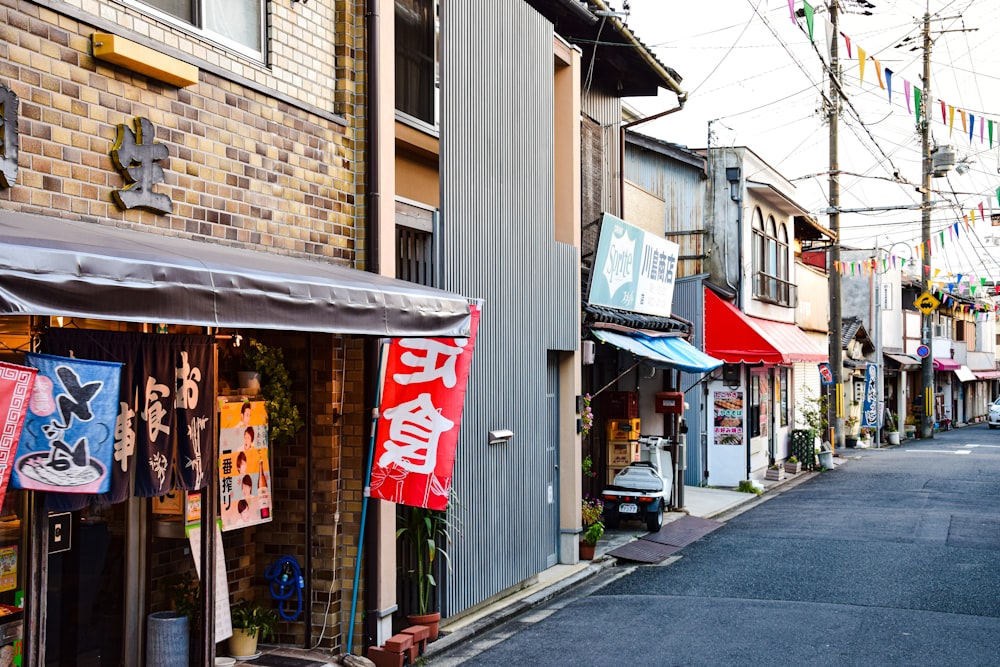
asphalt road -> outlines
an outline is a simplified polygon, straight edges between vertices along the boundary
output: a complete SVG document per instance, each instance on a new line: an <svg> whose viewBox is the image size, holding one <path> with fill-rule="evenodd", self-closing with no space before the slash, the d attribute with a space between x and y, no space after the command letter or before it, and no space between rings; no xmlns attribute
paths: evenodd
<svg viewBox="0 0 1000 667"><path fill-rule="evenodd" d="M557 599L429 661L430 667L513 665L782 665L949 666L1000 665L1000 433L980 425L938 434L934 439L882 450L846 450L848 462L724 520L726 525L680 551L678 558L656 566L623 565Z"/></svg>

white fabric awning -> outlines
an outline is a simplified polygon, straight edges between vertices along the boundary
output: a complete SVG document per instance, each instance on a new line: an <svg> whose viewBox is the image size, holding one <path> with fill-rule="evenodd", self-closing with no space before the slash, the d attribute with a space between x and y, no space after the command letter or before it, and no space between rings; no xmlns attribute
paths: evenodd
<svg viewBox="0 0 1000 667"><path fill-rule="evenodd" d="M977 377L967 365L962 365L953 371L961 382L972 382L977 381Z"/></svg>

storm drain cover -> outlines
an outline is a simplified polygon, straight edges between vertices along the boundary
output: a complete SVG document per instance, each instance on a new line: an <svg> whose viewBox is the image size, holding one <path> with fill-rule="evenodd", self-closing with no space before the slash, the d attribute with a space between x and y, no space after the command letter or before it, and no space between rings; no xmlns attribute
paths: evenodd
<svg viewBox="0 0 1000 667"><path fill-rule="evenodd" d="M620 559L649 563L659 563L680 549L680 547L671 545L661 544L653 541L640 538L627 543L606 553Z"/></svg>
<svg viewBox="0 0 1000 667"><path fill-rule="evenodd" d="M722 526L721 522L690 516L684 516L661 527L658 532L645 535L641 539L667 545L682 547L686 546Z"/></svg>

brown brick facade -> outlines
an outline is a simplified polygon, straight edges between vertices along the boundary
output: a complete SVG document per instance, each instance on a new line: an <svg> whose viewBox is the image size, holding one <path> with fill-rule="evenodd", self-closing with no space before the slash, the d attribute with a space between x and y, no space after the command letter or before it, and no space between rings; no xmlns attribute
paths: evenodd
<svg viewBox="0 0 1000 667"><path fill-rule="evenodd" d="M0 83L19 95L18 182L0 190L0 208L111 225L125 224L147 231L363 267L363 142L359 140L364 79L358 53L363 40L363 2L337 0L269 4L269 63L253 63L116 2L70 2L62 14L30 1L0 0ZM339 651L346 640L362 497L361 471L368 421L363 414L363 353L361 339L329 335L259 334L261 341L282 347L293 379L296 402L311 421L292 443L272 446L274 520L268 524L225 533L224 543L231 597L269 598L264 570L282 555L295 556L303 566L311 548L312 638L324 637L321 647ZM166 146L170 157L160 162L166 178L154 188L173 202L171 215L119 207L112 194L127 184L110 156L119 123L132 128L135 118L145 117L155 125L155 141ZM129 38L146 37L212 67L201 67L198 85L179 89L92 57L91 34L108 28L100 22L114 21ZM149 606L163 608L164 594L154 586L173 566L192 560L181 543L151 538ZM280 624L277 642L301 645L305 639L301 622ZM306 545L306 514L312 513L313 542ZM81 18L92 6L100 9L93 22ZM311 477L312 495L306 498L306 475Z"/></svg>
<svg viewBox="0 0 1000 667"><path fill-rule="evenodd" d="M172 233L289 254L302 253L348 263L356 261L359 150L350 125L333 121L202 70L199 84L182 90L97 60L90 56L93 27L58 15L29 2L0 3L0 82L19 95L19 174L15 187L0 190L0 205L34 213L71 217L102 223L125 221ZM147 117L155 127L157 142L168 146L169 158L161 162L166 180L154 188L172 199L173 215L162 215L139 209L121 210L111 195L126 184L109 157L119 123L131 127L136 117ZM353 58L347 58L342 71L353 69Z"/></svg>

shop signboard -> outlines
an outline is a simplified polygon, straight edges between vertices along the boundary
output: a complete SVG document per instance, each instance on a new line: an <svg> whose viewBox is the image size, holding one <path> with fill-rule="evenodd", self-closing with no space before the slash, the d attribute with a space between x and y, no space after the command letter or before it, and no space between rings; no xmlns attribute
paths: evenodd
<svg viewBox="0 0 1000 667"><path fill-rule="evenodd" d="M878 369L876 364L870 363L866 365L864 393L863 397L861 426L864 428L874 428L878 426Z"/></svg>
<svg viewBox="0 0 1000 667"><path fill-rule="evenodd" d="M633 226L610 214L604 214L590 284L588 304L658 316L669 317L671 313L679 247L676 243Z"/></svg>
<svg viewBox="0 0 1000 667"><path fill-rule="evenodd" d="M268 432L266 408L264 401L244 401L222 403L220 411L220 457L219 461L220 511L223 532L231 530L272 521L272 512L270 491L271 483L268 451Z"/></svg>
<svg viewBox="0 0 1000 667"><path fill-rule="evenodd" d="M464 400L480 316L480 306L472 304L470 337L466 338L419 338L391 339L383 372L381 396L371 477L371 496L401 504L438 510L446 509L450 490Z"/></svg>
<svg viewBox="0 0 1000 667"><path fill-rule="evenodd" d="M714 442L718 445L741 445L743 441L743 421L744 411L742 390L734 391L718 391L714 393L714 431L715 435Z"/></svg>

